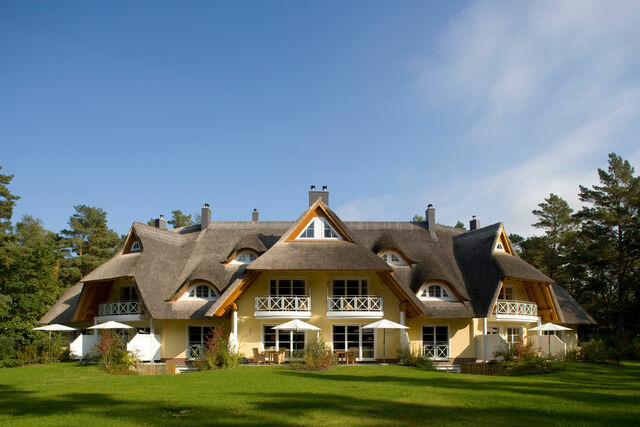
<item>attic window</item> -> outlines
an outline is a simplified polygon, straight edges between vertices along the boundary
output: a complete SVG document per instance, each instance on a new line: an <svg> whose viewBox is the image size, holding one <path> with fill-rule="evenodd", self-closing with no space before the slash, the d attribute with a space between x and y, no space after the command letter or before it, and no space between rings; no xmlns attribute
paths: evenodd
<svg viewBox="0 0 640 427"><path fill-rule="evenodd" d="M380 258L386 262L391 265L400 266L406 266L408 265L404 260L401 255L394 251L386 251L380 254L379 253Z"/></svg>
<svg viewBox="0 0 640 427"><path fill-rule="evenodd" d="M309 224L304 230L298 237L297 239L303 240L306 239L323 240L325 239L330 240L334 240L339 239L339 235L337 233L325 218L319 217L314 217Z"/></svg>
<svg viewBox="0 0 640 427"><path fill-rule="evenodd" d="M142 249L140 244L138 240L134 241L131 247L130 252L141 252Z"/></svg>
<svg viewBox="0 0 640 427"><path fill-rule="evenodd" d="M505 249L502 243L503 242L498 242L496 246L496 251L506 252L505 251Z"/></svg>
<svg viewBox="0 0 640 427"><path fill-rule="evenodd" d="M242 251L238 253L234 259L235 262L243 264L248 264L257 259L257 255L255 253L248 251Z"/></svg>
<svg viewBox="0 0 640 427"><path fill-rule="evenodd" d="M213 300L217 300L218 294L215 289L210 286L201 283L201 284L191 286L185 294L185 296L181 299L194 299L207 300L211 301Z"/></svg>
<svg viewBox="0 0 640 427"><path fill-rule="evenodd" d="M422 300L429 300L452 301L456 301L456 298L452 294L448 288L442 285L438 284L426 284L420 289L418 293L418 297Z"/></svg>

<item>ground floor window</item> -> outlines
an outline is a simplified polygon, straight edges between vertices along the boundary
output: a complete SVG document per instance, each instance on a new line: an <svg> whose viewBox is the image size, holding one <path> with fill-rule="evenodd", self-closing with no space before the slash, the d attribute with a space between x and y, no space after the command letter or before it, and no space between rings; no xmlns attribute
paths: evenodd
<svg viewBox="0 0 640 427"><path fill-rule="evenodd" d="M433 359L449 359L449 330L447 325L435 326L429 325L425 325L422 332L423 350L424 354Z"/></svg>
<svg viewBox="0 0 640 427"><path fill-rule="evenodd" d="M295 358L295 352L304 349L306 338L305 331L281 330L275 330L273 325L263 325L263 346L265 350L275 350L286 349L285 358L292 358L292 353Z"/></svg>
<svg viewBox="0 0 640 427"><path fill-rule="evenodd" d="M522 328L520 327L508 327L507 330L507 342L508 342L510 346L518 343L522 343Z"/></svg>
<svg viewBox="0 0 640 427"><path fill-rule="evenodd" d="M333 325L332 330L332 335L333 349L339 351L347 351L351 348L357 348L359 351L358 359L375 359L375 348L374 329L363 329L358 325Z"/></svg>
<svg viewBox="0 0 640 427"><path fill-rule="evenodd" d="M199 358L202 350L210 339L212 338L215 327L211 326L189 326L188 329L187 358L191 359L195 358Z"/></svg>
<svg viewBox="0 0 640 427"><path fill-rule="evenodd" d="M488 327L487 332L488 335L500 335L500 327L495 327L495 326L493 327Z"/></svg>

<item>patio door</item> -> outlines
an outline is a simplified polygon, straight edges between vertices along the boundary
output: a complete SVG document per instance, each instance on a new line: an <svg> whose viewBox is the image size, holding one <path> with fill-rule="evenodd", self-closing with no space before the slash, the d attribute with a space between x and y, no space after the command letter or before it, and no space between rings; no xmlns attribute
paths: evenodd
<svg viewBox="0 0 640 427"><path fill-rule="evenodd" d="M274 349L272 350L286 349L285 359L291 359L293 353L295 356L296 351L304 349L306 339L306 335L304 331L280 330L275 330L273 325L263 325L263 346L265 350Z"/></svg>
<svg viewBox="0 0 640 427"><path fill-rule="evenodd" d="M375 346L374 329L363 329L358 325L333 325L332 330L332 334L333 350L339 350L346 351L352 348L358 348L359 352L358 360L375 360Z"/></svg>
<svg viewBox="0 0 640 427"><path fill-rule="evenodd" d="M199 358L202 350L208 342L213 336L214 327L204 326L188 326L187 346L186 355L187 359L195 359Z"/></svg>
<svg viewBox="0 0 640 427"><path fill-rule="evenodd" d="M507 330L507 341L510 347L518 343L522 343L522 328L520 327L508 327Z"/></svg>

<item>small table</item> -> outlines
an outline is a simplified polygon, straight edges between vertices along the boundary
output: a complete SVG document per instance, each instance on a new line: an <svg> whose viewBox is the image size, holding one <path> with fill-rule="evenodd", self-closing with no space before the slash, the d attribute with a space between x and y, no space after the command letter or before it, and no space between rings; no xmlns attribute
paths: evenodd
<svg viewBox="0 0 640 427"><path fill-rule="evenodd" d="M263 352L266 356L266 360L267 358L268 363L273 363L274 361L280 364L279 358L278 357L279 351L277 350L266 350Z"/></svg>
<svg viewBox="0 0 640 427"><path fill-rule="evenodd" d="M342 350L338 350L334 351L334 355L335 353L337 363L341 363L340 362L341 357L344 361L346 365L347 363L347 353L349 352Z"/></svg>

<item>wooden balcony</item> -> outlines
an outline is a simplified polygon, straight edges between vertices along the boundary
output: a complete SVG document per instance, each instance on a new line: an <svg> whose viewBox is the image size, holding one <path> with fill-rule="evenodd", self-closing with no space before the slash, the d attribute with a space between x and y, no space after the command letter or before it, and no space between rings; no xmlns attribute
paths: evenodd
<svg viewBox="0 0 640 427"><path fill-rule="evenodd" d="M537 305L532 302L509 300L498 300L494 312L496 320L509 320L533 322L537 321L538 309Z"/></svg>

